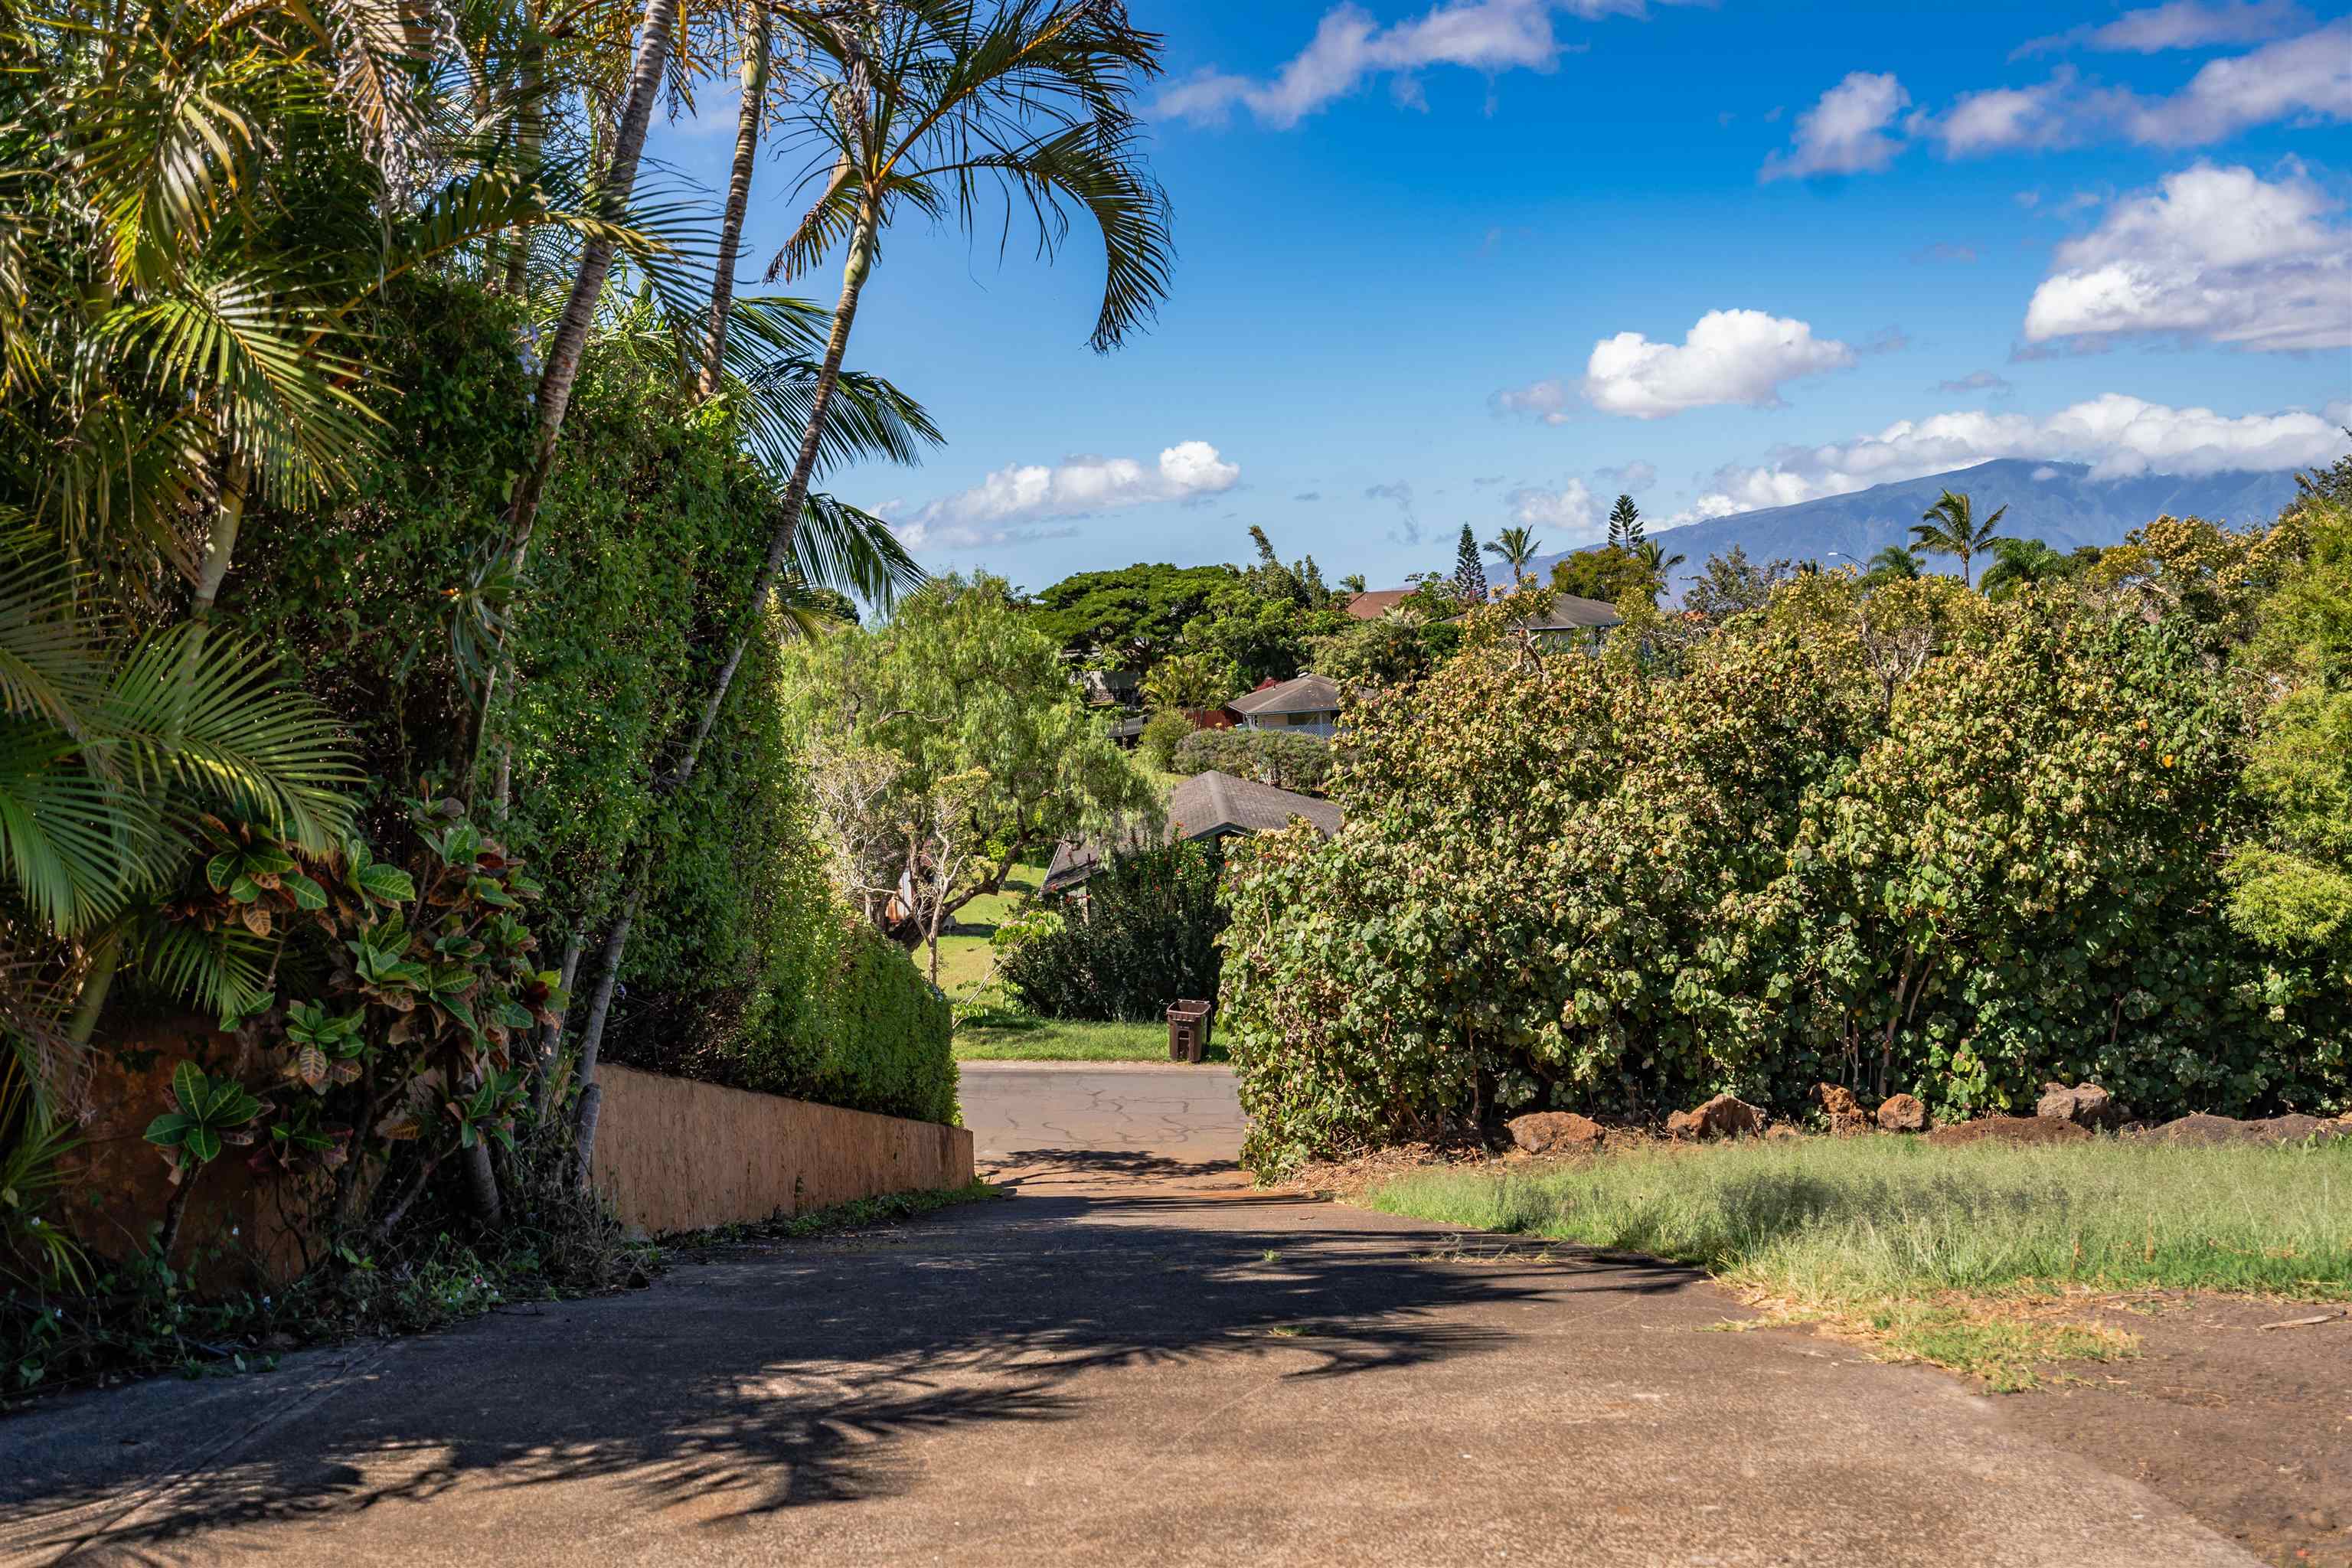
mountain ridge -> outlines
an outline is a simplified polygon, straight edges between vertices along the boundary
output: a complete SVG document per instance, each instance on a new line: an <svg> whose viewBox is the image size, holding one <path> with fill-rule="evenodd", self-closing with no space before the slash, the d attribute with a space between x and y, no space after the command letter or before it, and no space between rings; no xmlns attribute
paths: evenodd
<svg viewBox="0 0 2352 1568"><path fill-rule="evenodd" d="M1947 488L1969 494L1980 519L2007 505L2000 535L2042 540L2063 552L2084 545L2110 546L2159 515L2195 515L2240 526L2271 521L2296 493L2293 472L2231 471L2203 476L2158 475L2093 479L2088 465L2023 458L1998 458L1960 469L1874 486L1862 490L1652 531L1647 537L1687 559L1670 574L1669 592L1676 597L1708 557L1739 546L1758 564L1782 557L1831 566L1863 563L1888 545L1908 543L1911 528ZM1576 551L1538 555L1529 565L1539 580ZM1957 563L1930 555L1931 569L1957 572Z"/></svg>

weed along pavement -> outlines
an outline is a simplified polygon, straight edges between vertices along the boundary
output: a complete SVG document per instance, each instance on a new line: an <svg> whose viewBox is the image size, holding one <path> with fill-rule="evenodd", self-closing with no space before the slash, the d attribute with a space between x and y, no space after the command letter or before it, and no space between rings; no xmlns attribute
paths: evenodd
<svg viewBox="0 0 2352 1568"><path fill-rule="evenodd" d="M0 1425L0 1560L302 1563L1291 1564L1761 1564L2215 1565L2255 1561L2147 1489L2029 1436L1960 1381L1793 1331L1714 1332L1739 1307L1686 1270L1527 1244L1247 1186L1228 1163L1240 1127L1220 1068L1004 1068L966 1073L965 1113L1013 1195L950 1208L888 1231L740 1245L689 1256L648 1289L565 1303L513 1307L443 1334L300 1353L268 1373L68 1396Z"/></svg>

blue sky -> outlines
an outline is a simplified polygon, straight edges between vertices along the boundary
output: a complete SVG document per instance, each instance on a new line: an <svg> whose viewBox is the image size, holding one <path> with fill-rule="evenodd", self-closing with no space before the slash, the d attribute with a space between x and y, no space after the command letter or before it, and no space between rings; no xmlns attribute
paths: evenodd
<svg viewBox="0 0 2352 1568"><path fill-rule="evenodd" d="M2342 452L2352 393L2352 24L2344 8L2257 0L2173 0L2162 5L1636 4L1469 0L1436 5L1134 0L1136 20L1166 35L1168 78L1143 93L1155 168L1175 207L1174 288L1154 331L1106 357L1087 352L1100 261L1082 237L1053 264L902 219L869 283L848 358L922 397L950 438L921 468L837 472L826 488L889 516L933 569L983 567L1034 587L1077 569L1243 559L1255 522L1283 550L1386 585L1450 563L1455 531L1527 521L1552 550L1591 541L1615 493L1630 489L1654 524L1808 498L2010 455L2075 459L2114 473L2305 466ZM656 132L653 154L690 181L722 183L733 107L712 94L697 121ZM751 282L791 222L795 166L763 161L748 230ZM830 301L838 276L830 266L797 290Z"/></svg>

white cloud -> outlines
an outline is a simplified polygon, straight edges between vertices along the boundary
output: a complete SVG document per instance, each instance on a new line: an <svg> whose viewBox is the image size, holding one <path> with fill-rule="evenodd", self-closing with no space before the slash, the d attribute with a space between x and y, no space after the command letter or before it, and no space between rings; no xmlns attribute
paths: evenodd
<svg viewBox="0 0 2352 1568"><path fill-rule="evenodd" d="M1901 149L1900 140L1887 134L1900 111L1910 103L1909 96L1894 75L1854 72L1823 94L1814 107L1798 115L1792 148L1769 156L1761 171L1761 179L1880 171L1886 168Z"/></svg>
<svg viewBox="0 0 2352 1568"><path fill-rule="evenodd" d="M1504 498L1513 522L1566 531L1569 547L1601 537L1603 531L1591 491L1582 479L1570 479L1558 490L1528 486L1512 489Z"/></svg>
<svg viewBox="0 0 2352 1568"><path fill-rule="evenodd" d="M2199 164L2166 176L2157 192L2115 205L2094 231L2058 247L2053 272L2037 289L2028 307L2023 331L2029 342L2094 339L2129 333L2183 334L2261 350L2341 349L2352 345L2352 229L2326 221L2336 205L2300 174L2267 183L2244 167Z"/></svg>
<svg viewBox="0 0 2352 1568"><path fill-rule="evenodd" d="M2104 25L2087 25L2024 44L2011 54L2012 59L2077 46L2105 51L2147 54L2213 46L2263 41L2307 22L2308 15L2290 0L2170 0L2166 4L2128 12Z"/></svg>
<svg viewBox="0 0 2352 1568"><path fill-rule="evenodd" d="M2305 118L2335 122L2352 118L2352 19L2347 19L2242 55L2209 61L2177 92L2151 97L2085 81L2070 68L2060 68L2041 84L1965 92L1940 114L1915 113L1904 122L1906 132L1936 142L1945 157L1957 158L2012 150L2045 150L2116 137L2142 145L2171 147L2209 144L2256 125Z"/></svg>
<svg viewBox="0 0 2352 1568"><path fill-rule="evenodd" d="M1780 386L1790 380L1852 365L1854 352L1842 342L1813 338L1809 323L1748 310L1712 310L1696 321L1681 345L1653 342L1638 332L1622 332L1596 342L1588 362L1582 390L1591 404L1606 412L1644 418L1660 417L1703 405L1735 403L1761 406L1778 405Z"/></svg>
<svg viewBox="0 0 2352 1568"><path fill-rule="evenodd" d="M2164 146L2198 145L2220 140L2250 126L2307 115L2333 121L2352 119L2352 17L2300 37L2280 40L2245 56L2214 60L2201 68L2179 94L2135 105L2127 122L2128 132L2137 142Z"/></svg>
<svg viewBox="0 0 2352 1568"><path fill-rule="evenodd" d="M2082 135L2077 82L2072 70L2062 68L2042 84L2026 89L1995 89L1965 93L1941 116L1914 115L1906 124L1913 132L1937 141L1946 158L1954 158L2019 148L2043 149L2065 144Z"/></svg>
<svg viewBox="0 0 2352 1568"><path fill-rule="evenodd" d="M1556 426L1568 423L1569 416L1566 411L1570 395L1566 384L1557 377L1536 382L1523 387L1501 389L1490 395L1489 404L1497 413L1524 415L1541 419L1543 423Z"/></svg>
<svg viewBox="0 0 2352 1568"><path fill-rule="evenodd" d="M2352 403L2336 403L2316 414L2298 410L2231 416L2205 408L2176 408L2111 392L2044 416L1965 411L1897 422L1876 433L1819 447L1779 448L1760 467L1725 467L1682 521L1786 504L1958 468L1998 458L2035 458L2087 463L2097 479L2150 473L2198 475L2237 470L2270 471L2326 465L2347 450L2342 426L2352 418Z"/></svg>
<svg viewBox="0 0 2352 1568"><path fill-rule="evenodd" d="M1658 475L1656 468L1649 462L1637 459L1618 467L1595 469L1593 479L1608 487L1624 491L1644 490L1655 484Z"/></svg>
<svg viewBox="0 0 2352 1568"><path fill-rule="evenodd" d="M1155 467L1127 458L1073 457L1057 465L1011 465L989 474L975 487L927 503L907 521L889 520L909 548L963 548L1011 542L1042 536L1034 525L1051 520L1076 517L1154 501L1186 501L1226 490L1239 479L1239 465L1223 460L1213 445L1189 439L1161 450Z"/></svg>
<svg viewBox="0 0 2352 1568"><path fill-rule="evenodd" d="M1308 44L1270 79L1208 70L1168 87L1157 102L1159 115L1221 124L1239 106L1267 126L1285 130L1378 76L1389 77L1392 96L1402 106L1425 107L1414 72L1432 66L1451 66L1494 75L1514 68L1549 73L1564 55L1583 47L1560 41L1552 19L1562 13L1588 21L1612 15L1639 16L1643 0L1446 0L1422 16L1384 26L1358 4L1341 4L1325 13Z"/></svg>

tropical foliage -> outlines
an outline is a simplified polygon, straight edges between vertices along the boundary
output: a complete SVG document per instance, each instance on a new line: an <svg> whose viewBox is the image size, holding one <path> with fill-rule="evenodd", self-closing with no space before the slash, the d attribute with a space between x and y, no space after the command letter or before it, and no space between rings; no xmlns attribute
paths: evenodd
<svg viewBox="0 0 2352 1568"><path fill-rule="evenodd" d="M1793 1114L1822 1079L1916 1093L1945 1117L2030 1106L2044 1079L2096 1079L2141 1114L2340 1109L2352 1101L2352 998L2329 891L2343 865L2328 648L2346 605L2333 515L2316 501L2266 532L2159 519L2066 592L2032 588L1993 604L1948 576L1864 587L1851 573L1799 574L1666 661L1646 642L1592 658L1539 657L1486 611L1465 652L1412 687L1364 700L1339 745L1333 790L1348 818L1335 840L1297 828L1234 848L1223 1015L1261 1167L1544 1106L1649 1115L1727 1089Z"/></svg>

